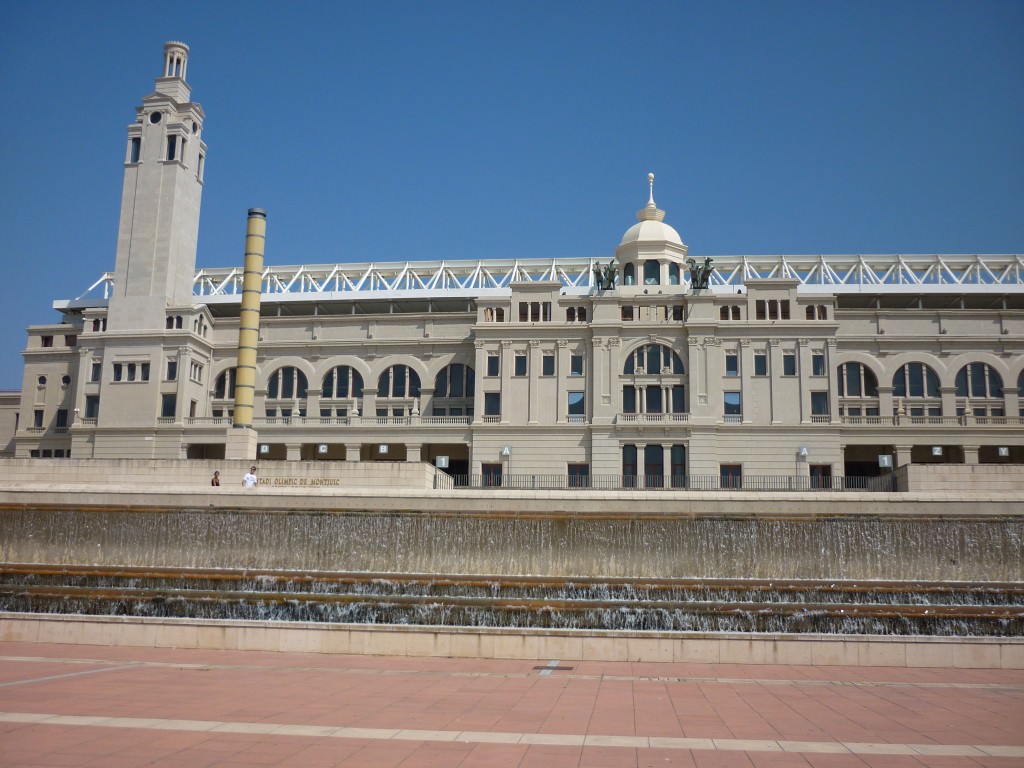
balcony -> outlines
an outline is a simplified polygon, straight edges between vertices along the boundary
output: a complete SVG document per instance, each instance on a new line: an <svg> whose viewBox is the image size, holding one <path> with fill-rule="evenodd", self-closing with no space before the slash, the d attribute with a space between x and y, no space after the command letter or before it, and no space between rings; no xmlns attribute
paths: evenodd
<svg viewBox="0 0 1024 768"><path fill-rule="evenodd" d="M617 423L653 424L676 423L685 423L690 421L690 413L623 413L618 415L617 419Z"/></svg>
<svg viewBox="0 0 1024 768"><path fill-rule="evenodd" d="M901 427L942 427L959 426L963 427L978 426L1000 426L1019 427L1024 425L1024 418L1007 416L977 416L971 415L949 416L910 416L903 414L890 416L840 416L842 426Z"/></svg>
<svg viewBox="0 0 1024 768"><path fill-rule="evenodd" d="M411 416L333 416L329 417L301 416L255 417L252 424L259 428L290 427L322 427L326 428L343 427L382 427L389 428L397 426L466 427L472 423L472 417L468 416ZM228 426L232 424L232 417L188 417L183 420L187 426ZM497 421L500 417L484 417L493 418Z"/></svg>

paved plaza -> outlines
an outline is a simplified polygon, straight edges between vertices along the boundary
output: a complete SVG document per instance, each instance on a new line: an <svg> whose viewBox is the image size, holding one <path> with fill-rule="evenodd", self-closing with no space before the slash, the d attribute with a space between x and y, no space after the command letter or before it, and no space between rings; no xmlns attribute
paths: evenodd
<svg viewBox="0 0 1024 768"><path fill-rule="evenodd" d="M894 768L908 766L1024 766L1024 671L731 665L724 664L482 660L0 643L0 765L24 767L215 766L391 766L404 768L494 766L789 766Z"/></svg>

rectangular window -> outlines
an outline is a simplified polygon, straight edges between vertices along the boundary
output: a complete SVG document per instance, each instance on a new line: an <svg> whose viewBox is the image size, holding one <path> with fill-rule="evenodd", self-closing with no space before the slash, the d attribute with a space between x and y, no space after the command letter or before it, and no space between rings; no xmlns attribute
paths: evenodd
<svg viewBox="0 0 1024 768"><path fill-rule="evenodd" d="M755 353L754 358L754 376L759 377L763 377L768 375L768 358L766 353Z"/></svg>
<svg viewBox="0 0 1024 768"><path fill-rule="evenodd" d="M514 359L514 376L522 377L527 375L527 355L516 353Z"/></svg>
<svg viewBox="0 0 1024 768"><path fill-rule="evenodd" d="M636 445L627 445L622 446L622 470L623 478L622 483L624 487L636 487L637 463L637 450Z"/></svg>
<svg viewBox="0 0 1024 768"><path fill-rule="evenodd" d="M190 365L189 375L191 380L197 383L202 383L203 365L193 361ZM284 383L283 391L281 397L286 398L292 397L292 391L293 381L291 377L282 376ZM268 397L276 397L276 395L271 395L268 387Z"/></svg>
<svg viewBox="0 0 1024 768"><path fill-rule="evenodd" d="M811 392L811 411L812 415L821 416L825 416L829 415L829 400L827 391Z"/></svg>
<svg viewBox="0 0 1024 768"><path fill-rule="evenodd" d="M673 385L671 392L671 396L672 400L671 405L671 413L685 413L685 387L682 385Z"/></svg>
<svg viewBox="0 0 1024 768"><path fill-rule="evenodd" d="M177 137L173 135L167 136L167 150L166 159L169 161L176 159L177 141Z"/></svg>
<svg viewBox="0 0 1024 768"><path fill-rule="evenodd" d="M686 465L685 446L681 444L675 444L671 446L670 459L671 463L670 474L672 487L684 487L686 476Z"/></svg>
<svg viewBox="0 0 1024 768"><path fill-rule="evenodd" d="M101 378L102 367L102 363L95 361L91 363L90 376L90 382L99 382Z"/></svg>
<svg viewBox="0 0 1024 768"><path fill-rule="evenodd" d="M542 376L555 376L555 356L552 354L544 354L542 358Z"/></svg>
<svg viewBox="0 0 1024 768"><path fill-rule="evenodd" d="M742 416L742 401L741 392L735 391L723 393L724 414L728 416Z"/></svg>
<svg viewBox="0 0 1024 768"><path fill-rule="evenodd" d="M136 164L140 162L141 152L141 138L132 138L130 142L129 163Z"/></svg>
<svg viewBox="0 0 1024 768"><path fill-rule="evenodd" d="M812 376L826 376L827 374L824 353L816 352L812 354Z"/></svg>
<svg viewBox="0 0 1024 768"><path fill-rule="evenodd" d="M582 391L569 391L567 395L568 416L585 416L585 393Z"/></svg>
<svg viewBox="0 0 1024 768"><path fill-rule="evenodd" d="M123 375L123 365L120 363L113 363L113 381L117 382L122 381Z"/></svg>
<svg viewBox="0 0 1024 768"><path fill-rule="evenodd" d="M150 371L150 363L140 363L140 381L149 381Z"/></svg>
<svg viewBox="0 0 1024 768"><path fill-rule="evenodd" d="M720 487L724 489L738 489L742 487L742 465L736 464L720 464Z"/></svg>
<svg viewBox="0 0 1024 768"><path fill-rule="evenodd" d="M660 385L651 385L646 387L645 392L645 405L644 412L651 414L663 413L663 393Z"/></svg>
<svg viewBox="0 0 1024 768"><path fill-rule="evenodd" d="M63 408L56 411L55 427L59 429L66 429L68 425L68 409Z"/></svg>
<svg viewBox="0 0 1024 768"><path fill-rule="evenodd" d="M796 359L796 355L791 353L787 353L783 355L783 376L795 376L797 372Z"/></svg>
<svg viewBox="0 0 1024 768"><path fill-rule="evenodd" d="M85 401L85 418L93 419L98 418L99 402L99 395L87 395Z"/></svg>
<svg viewBox="0 0 1024 768"><path fill-rule="evenodd" d="M481 465L482 477L482 482L485 487L500 487L502 484L502 465L499 463L485 463Z"/></svg>
<svg viewBox="0 0 1024 768"><path fill-rule="evenodd" d="M762 320L766 319L766 301L762 299L758 299L755 303L755 316L757 320Z"/></svg>
<svg viewBox="0 0 1024 768"><path fill-rule="evenodd" d="M162 394L161 399L161 418L173 418L176 414L176 394Z"/></svg>
<svg viewBox="0 0 1024 768"><path fill-rule="evenodd" d="M205 161L205 155L201 152L198 157L197 174L198 179L201 181L203 180L204 167Z"/></svg>
<svg viewBox="0 0 1024 768"><path fill-rule="evenodd" d="M567 471L569 487L574 488L584 488L589 487L589 464L571 463L567 465Z"/></svg>
<svg viewBox="0 0 1024 768"><path fill-rule="evenodd" d="M625 321L632 321L634 318L634 313L633 306L621 306L621 319Z"/></svg>
<svg viewBox="0 0 1024 768"><path fill-rule="evenodd" d="M519 302L518 307L518 318L520 322L529 322L529 302Z"/></svg>
<svg viewBox="0 0 1024 768"><path fill-rule="evenodd" d="M493 353L489 353L487 356L487 370L486 375L490 377L495 377L500 375L500 355Z"/></svg>
<svg viewBox="0 0 1024 768"><path fill-rule="evenodd" d="M577 355L573 354L570 359L570 376L584 376L584 357L581 355Z"/></svg>
<svg viewBox="0 0 1024 768"><path fill-rule="evenodd" d="M484 393L484 416L501 416L501 394L497 392Z"/></svg>
<svg viewBox="0 0 1024 768"><path fill-rule="evenodd" d="M33 413L33 426L35 429L39 429L43 428L44 411L40 409L36 409Z"/></svg>
<svg viewBox="0 0 1024 768"><path fill-rule="evenodd" d="M780 318L783 320L789 320L791 316L790 313L790 300L780 300Z"/></svg>
<svg viewBox="0 0 1024 768"><path fill-rule="evenodd" d="M671 319L675 321L679 321L683 320L683 305L672 305L672 314Z"/></svg>
<svg viewBox="0 0 1024 768"><path fill-rule="evenodd" d="M738 368L739 364L739 357L737 353L726 353L725 358L725 375L731 377L738 376L739 372Z"/></svg>
<svg viewBox="0 0 1024 768"><path fill-rule="evenodd" d="M177 360L168 360L166 368L166 381L175 381L177 376Z"/></svg>
<svg viewBox="0 0 1024 768"><path fill-rule="evenodd" d="M49 348L53 346L53 335L44 335L40 337L41 342L41 346L45 348Z"/></svg>
<svg viewBox="0 0 1024 768"><path fill-rule="evenodd" d="M77 347L77 335L64 335L64 343L66 347Z"/></svg>
<svg viewBox="0 0 1024 768"><path fill-rule="evenodd" d="M135 363L127 363L127 381L135 381L136 377L136 371L137 367Z"/></svg>
<svg viewBox="0 0 1024 768"><path fill-rule="evenodd" d="M630 414L636 413L636 388L630 384L623 387L623 413Z"/></svg>

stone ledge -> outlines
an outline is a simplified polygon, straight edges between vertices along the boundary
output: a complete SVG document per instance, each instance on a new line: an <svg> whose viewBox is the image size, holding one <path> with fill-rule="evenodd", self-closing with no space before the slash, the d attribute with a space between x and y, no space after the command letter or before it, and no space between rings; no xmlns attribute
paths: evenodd
<svg viewBox="0 0 1024 768"><path fill-rule="evenodd" d="M332 624L55 615L0 612L0 641L100 645L401 656L592 661L675 662L833 666L859 666L1024 669L1024 638L890 636L694 633L468 628L425 626Z"/></svg>

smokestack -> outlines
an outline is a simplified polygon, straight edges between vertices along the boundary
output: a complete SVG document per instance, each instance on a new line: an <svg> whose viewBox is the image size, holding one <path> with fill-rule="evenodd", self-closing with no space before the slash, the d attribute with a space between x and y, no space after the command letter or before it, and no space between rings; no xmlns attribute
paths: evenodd
<svg viewBox="0 0 1024 768"><path fill-rule="evenodd" d="M266 227L266 212L261 209L253 208L248 211L242 296L240 314L233 425L235 428L248 429L252 428L260 313L260 303Z"/></svg>

